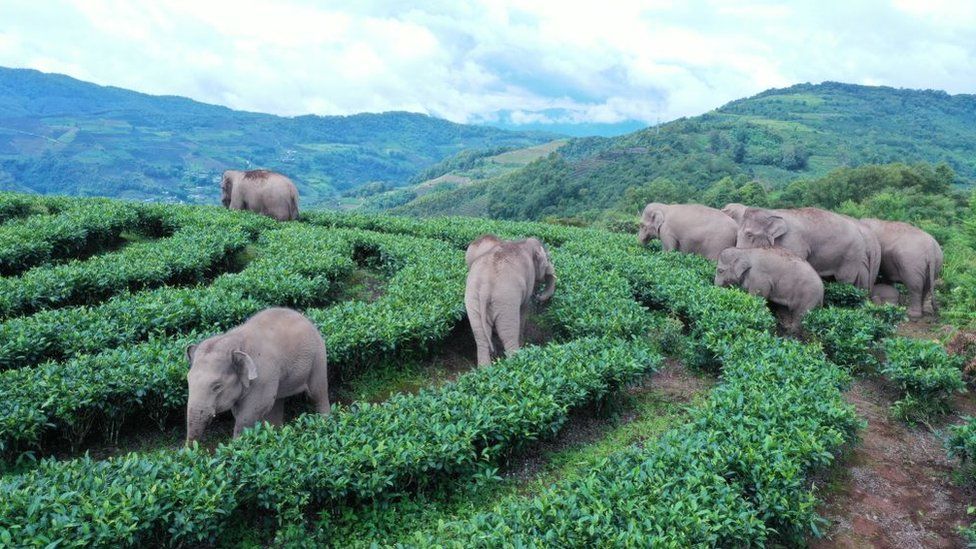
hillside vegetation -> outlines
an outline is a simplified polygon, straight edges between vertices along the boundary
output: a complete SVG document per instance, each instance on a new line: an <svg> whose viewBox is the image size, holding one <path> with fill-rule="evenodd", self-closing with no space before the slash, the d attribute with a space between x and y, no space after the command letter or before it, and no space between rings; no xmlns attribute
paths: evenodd
<svg viewBox="0 0 976 549"><path fill-rule="evenodd" d="M597 218L606 210L634 211L631 203L621 201L627 190L662 181L690 191L703 191L725 179L738 188L752 182L766 192L782 190L794 181L821 179L837 168L897 162L943 164L955 174L953 185L967 187L976 182L976 96L832 83L816 85L805 84L767 91L753 97L735 101L711 112L614 138L574 138L556 152L517 171L440 195L430 194L396 208L396 212L417 215L449 214L459 212L506 219L539 219L546 216Z"/></svg>
<svg viewBox="0 0 976 549"><path fill-rule="evenodd" d="M210 203L217 202L216 184L223 169L261 167L279 170L291 176L299 186L305 204L334 203L338 193L373 181L399 185L432 164L466 149L519 148L552 141L553 134L508 131L482 126L461 125L423 115L401 112L320 117L312 116L285 117L237 111L178 97L148 95L112 87L103 87L59 75L30 70L0 68L0 189L37 192Z"/></svg>
<svg viewBox="0 0 976 549"><path fill-rule="evenodd" d="M903 310L866 305L861 293L811 315L808 343L776 337L774 317L761 298L711 285L714 265L703 258L639 247L632 235L554 225L451 218L432 220L308 211L299 222L279 223L253 214L214 208L0 194L0 258L31 257L31 268L10 273L0 327L0 503L0 544L16 546L227 545L244 539L262 545L327 544L335 527L363 543L379 539L369 509L410 498L434 497L451 485L495 482L497 469L532 441L552 436L566 426L571 410L609 406L622 387L659 369L665 356L721 377L686 422L614 451L594 475L553 482L531 496L507 499L474 516L414 516L411 532L392 533L407 545L523 545L543 538L557 545L754 545L800 541L818 531L817 493L809 481L854 441L860 421L841 393L852 373L876 368L884 345L894 349L884 368L905 380L934 365L927 357L940 355L936 344L916 346L890 338ZM451 383L334 408L332 415L302 414L280 430L261 425L215 447L178 448L172 439L143 450L129 448L131 432L163 431L180 424L186 400L186 345L233 326L270 304L300 308L325 335L338 390L354 379L382 376L417 360L429 360L453 337L464 337L464 247L486 231L508 238L536 235L547 243L559 280L556 294L540 317L551 336L485 368L457 372ZM348 285L367 267L384 281L380 295L350 299ZM104 460L85 453L96 440L110 440L114 456ZM95 248L85 245L85 234L99 235ZM54 279L61 281L59 293L45 291Z"/></svg>

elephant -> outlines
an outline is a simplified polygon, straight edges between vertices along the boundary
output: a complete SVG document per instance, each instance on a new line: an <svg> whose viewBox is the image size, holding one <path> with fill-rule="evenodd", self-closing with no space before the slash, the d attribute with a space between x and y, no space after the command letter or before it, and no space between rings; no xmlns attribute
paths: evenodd
<svg viewBox="0 0 976 549"><path fill-rule="evenodd" d="M897 288L892 285L883 283L876 283L870 294L870 298L873 303L877 305L891 304L892 305L899 305L900 294Z"/></svg>
<svg viewBox="0 0 976 549"><path fill-rule="evenodd" d="M736 235L736 223L720 211L709 207L696 204L676 204L648 203L643 210L638 237L639 242L643 245L653 238L661 239L663 250L698 254L714 261L723 249L734 246Z"/></svg>
<svg viewBox="0 0 976 549"><path fill-rule="evenodd" d="M879 240L881 247L881 263L879 273L881 280L887 283L901 282L907 287L909 294L908 316L916 320L926 313L938 314L938 306L934 293L934 287L942 267L944 259L943 252L937 241L928 233L907 223L869 218L861 219L861 224L869 229Z"/></svg>
<svg viewBox="0 0 976 549"><path fill-rule="evenodd" d="M189 392L187 407L187 444L200 439L213 417L230 409L235 417L234 435L262 420L277 426L282 425L284 398L306 391L311 398L319 414L328 415L331 411L329 399L326 347L323 339L315 325L299 312L285 308L268 308L253 315L240 326L187 347L186 354L191 366L187 376Z"/></svg>
<svg viewBox="0 0 976 549"><path fill-rule="evenodd" d="M824 288L821 278L809 263L784 248L778 247L767 248L729 248L721 252L718 259L714 281L717 286L737 286L754 295L762 296L774 304L785 307L787 312L783 326L787 331L795 333L799 331L803 318L808 311L823 304Z"/></svg>
<svg viewBox="0 0 976 549"><path fill-rule="evenodd" d="M281 174L266 170L252 170L246 171L228 170L223 173L221 187L221 200L223 205L230 209L251 211L271 217L280 221L296 220L299 214L297 188L289 178Z"/></svg>
<svg viewBox="0 0 976 549"><path fill-rule="evenodd" d="M741 222L744 213L748 206L740 203L729 203L724 206L721 211L733 219L737 224Z"/></svg>
<svg viewBox="0 0 976 549"><path fill-rule="evenodd" d="M762 248L778 246L788 250L811 265L821 277L832 277L837 281L851 283L860 288L870 291L875 281L880 265L880 243L853 218L816 208L782 209L767 209L747 207L742 212L742 219L738 226L736 248Z"/></svg>
<svg viewBox="0 0 976 549"><path fill-rule="evenodd" d="M504 347L505 355L509 355L521 347L527 315L532 298L540 284L544 284L543 290L536 296L539 302L549 301L555 290L556 276L545 247L540 240L533 238L517 241L502 241L491 235L486 235L470 243L466 254L469 264L465 293L465 305L477 348L477 364L481 366L490 364L494 346L492 342L493 333L497 333Z"/></svg>

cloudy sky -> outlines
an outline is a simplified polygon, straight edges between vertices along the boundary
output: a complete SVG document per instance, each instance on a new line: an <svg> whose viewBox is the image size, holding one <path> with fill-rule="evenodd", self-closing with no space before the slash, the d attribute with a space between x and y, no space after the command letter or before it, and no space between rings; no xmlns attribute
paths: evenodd
<svg viewBox="0 0 976 549"><path fill-rule="evenodd" d="M797 2L593 1L522 0L417 2L370 0L340 2L165 0L1 0L0 5L0 66L32 68L155 94L175 94L235 108L280 114L348 114L367 111L408 110L468 123L577 125L581 132L619 130L705 112L731 100L774 87L827 80L976 93L976 0L818 0Z"/></svg>

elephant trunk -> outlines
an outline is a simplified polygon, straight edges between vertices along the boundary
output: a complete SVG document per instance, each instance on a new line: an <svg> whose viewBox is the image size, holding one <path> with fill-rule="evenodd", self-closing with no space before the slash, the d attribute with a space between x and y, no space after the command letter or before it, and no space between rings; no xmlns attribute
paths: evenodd
<svg viewBox="0 0 976 549"><path fill-rule="evenodd" d="M539 301L544 302L549 300L552 296L554 294L556 278L553 272L548 272L545 276L544 280L545 282L545 286L542 292L538 296Z"/></svg>
<svg viewBox="0 0 976 549"><path fill-rule="evenodd" d="M187 412L187 429L186 444L188 445L192 442L200 440L205 430L215 415L215 410L211 408L204 408L188 407Z"/></svg>

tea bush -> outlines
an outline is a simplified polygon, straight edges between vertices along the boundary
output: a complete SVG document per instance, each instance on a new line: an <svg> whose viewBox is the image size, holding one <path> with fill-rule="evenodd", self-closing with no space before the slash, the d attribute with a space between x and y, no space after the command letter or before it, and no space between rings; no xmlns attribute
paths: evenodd
<svg viewBox="0 0 976 549"><path fill-rule="evenodd" d="M898 337L889 339L885 342L886 361L881 372L895 384L900 393L901 399L892 405L892 412L898 417L905 420L924 420L949 411L948 400L953 393L965 391L965 383L962 377L962 357L949 355L943 347L935 342Z"/></svg>
<svg viewBox="0 0 976 549"><path fill-rule="evenodd" d="M865 290L848 283L830 282L824 283L824 306L829 307L837 307L856 308L862 306L868 302L869 293Z"/></svg>
<svg viewBox="0 0 976 549"><path fill-rule="evenodd" d="M867 304L857 309L834 307L819 308L809 312L803 320L803 325L821 344L828 358L836 364L849 367L852 371L873 372L879 367L883 341L893 333L896 323L904 317L904 309L892 306L878 306Z"/></svg>
<svg viewBox="0 0 976 549"><path fill-rule="evenodd" d="M80 202L58 214L30 216L26 218L9 221L0 226L0 275L8 276L17 274L35 266L45 264L54 260L73 257L88 251L95 251L99 247L119 239L121 232L145 221L140 218L144 210L131 203L104 200Z"/></svg>

